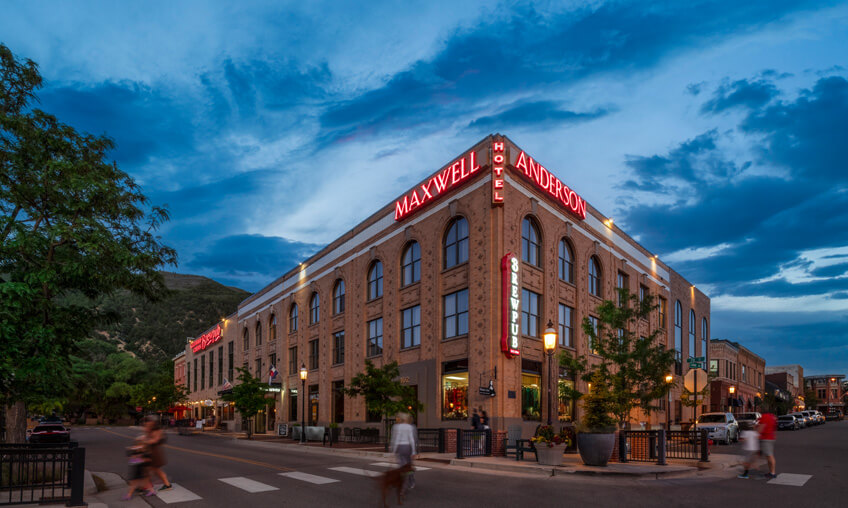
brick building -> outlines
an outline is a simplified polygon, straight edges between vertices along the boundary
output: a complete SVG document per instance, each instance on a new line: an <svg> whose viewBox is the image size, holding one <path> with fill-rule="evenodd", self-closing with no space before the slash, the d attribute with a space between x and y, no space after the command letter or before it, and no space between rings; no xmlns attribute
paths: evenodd
<svg viewBox="0 0 848 508"><path fill-rule="evenodd" d="M711 375L717 376L710 382L710 411L730 411L734 413L757 410L765 390L765 360L738 343L723 339L711 339L710 344L709 367Z"/></svg>
<svg viewBox="0 0 848 508"><path fill-rule="evenodd" d="M844 402L845 392L843 384L844 375L832 374L828 375L806 376L805 381L807 390L812 390L815 394L818 400L817 407L807 409L817 409L824 412L832 408L837 408L844 411Z"/></svg>
<svg viewBox="0 0 848 508"><path fill-rule="evenodd" d="M558 331L558 348L593 358L581 324L583 318L596 319L595 308L605 299L617 299L616 287L625 287L635 294L657 296L661 308L633 331L646 335L655 328L663 329L660 340L678 352L674 373L679 387L686 368L685 357L708 355L710 299L633 239L503 135L488 136L409 191L240 304L237 313L206 331L215 337L186 344L192 402L195 407L226 408L218 396L224 383L221 368L231 381L233 366L243 365L265 380L272 365L280 371L259 431L282 422L300 422L306 396L306 420L322 426L332 422L355 426L377 425L378 419L367 413L362 399L347 399L339 392L370 358L376 364L399 361L402 381L414 387L425 408L416 417L420 427L465 427L471 407L484 407L496 431L520 422L530 431L551 412L554 421L570 421L580 416L580 408L560 401L546 408L546 389L575 383L584 391L583 383L555 367L549 376L540 336L550 321ZM682 419L678 387L672 393L671 416L664 411L649 417L655 423ZM303 365L309 374L304 391L298 373ZM494 396L480 393L492 383ZM232 419L232 413L222 413L223 422Z"/></svg>
<svg viewBox="0 0 848 508"><path fill-rule="evenodd" d="M793 400L793 407L796 411L804 409L804 386L805 388L803 367L796 364L791 365L769 366L765 369L767 380L776 384L780 389L789 393Z"/></svg>

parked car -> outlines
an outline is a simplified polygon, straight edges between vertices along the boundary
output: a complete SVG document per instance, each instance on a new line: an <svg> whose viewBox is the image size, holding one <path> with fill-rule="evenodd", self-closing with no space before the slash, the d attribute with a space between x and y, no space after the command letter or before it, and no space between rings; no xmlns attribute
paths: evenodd
<svg viewBox="0 0 848 508"><path fill-rule="evenodd" d="M40 424L33 429L29 437L29 442L34 444L53 443L64 443L70 441L70 430L60 424Z"/></svg>
<svg viewBox="0 0 848 508"><path fill-rule="evenodd" d="M820 411L816 410L814 413L820 424L822 424L826 423L826 419L825 417Z"/></svg>
<svg viewBox="0 0 848 508"><path fill-rule="evenodd" d="M793 416L799 421L800 427L801 428L805 428L809 426L810 426L809 419L808 417L801 412L796 412L792 413L789 413Z"/></svg>
<svg viewBox="0 0 848 508"><path fill-rule="evenodd" d="M754 428L759 422L761 417L761 413L757 412L746 412L735 415L737 421L741 427L743 422L748 422Z"/></svg>
<svg viewBox="0 0 848 508"><path fill-rule="evenodd" d="M738 442L739 438L739 424L731 413L707 413L700 416L697 421L695 427L698 430L704 429L708 431L708 437L714 441L726 444L730 444L730 442Z"/></svg>
<svg viewBox="0 0 848 508"><path fill-rule="evenodd" d="M791 430L797 430L801 427L799 422L794 415L782 415L777 418L778 430L782 430L786 429Z"/></svg>
<svg viewBox="0 0 848 508"><path fill-rule="evenodd" d="M808 419L808 425L812 426L816 425L820 424L819 423L815 417L813 411L809 410L805 410L800 412L805 415Z"/></svg>
<svg viewBox="0 0 848 508"><path fill-rule="evenodd" d="M826 415L826 420L829 421L837 421L842 419L843 417L841 412L837 410L831 410L833 411L828 411Z"/></svg>
<svg viewBox="0 0 848 508"><path fill-rule="evenodd" d="M39 419L39 423L42 424L62 424L63 422L62 418L54 415L55 416L50 416L42 417Z"/></svg>

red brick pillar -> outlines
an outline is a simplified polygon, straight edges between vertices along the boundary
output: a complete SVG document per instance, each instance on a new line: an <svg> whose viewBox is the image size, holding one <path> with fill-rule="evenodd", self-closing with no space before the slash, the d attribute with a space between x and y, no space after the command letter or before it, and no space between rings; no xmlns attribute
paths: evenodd
<svg viewBox="0 0 848 508"><path fill-rule="evenodd" d="M619 430L616 430L615 434L614 447L611 456L609 460L611 462L618 462L619 456Z"/></svg>
<svg viewBox="0 0 848 508"><path fill-rule="evenodd" d="M445 429L445 452L455 454L457 447L457 434L456 429Z"/></svg>
<svg viewBox="0 0 848 508"><path fill-rule="evenodd" d="M507 435L507 431L492 431L492 456L505 456L505 443Z"/></svg>

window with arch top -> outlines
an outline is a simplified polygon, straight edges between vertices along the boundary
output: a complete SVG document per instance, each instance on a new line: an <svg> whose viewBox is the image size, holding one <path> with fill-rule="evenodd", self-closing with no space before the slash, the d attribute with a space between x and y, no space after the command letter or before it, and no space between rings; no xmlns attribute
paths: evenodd
<svg viewBox="0 0 848 508"><path fill-rule="evenodd" d="M689 319L689 350L688 357L696 357L696 316L694 310L690 310Z"/></svg>
<svg viewBox="0 0 848 508"><path fill-rule="evenodd" d="M708 337L708 323L706 317L702 318L701 351L701 356L707 357L709 352L708 349L709 338Z"/></svg>
<svg viewBox="0 0 848 508"><path fill-rule="evenodd" d="M372 263L368 273L368 300L373 300L382 297L383 293L383 268L382 264L378 259Z"/></svg>
<svg viewBox="0 0 848 508"><path fill-rule="evenodd" d="M311 297L310 302L310 325L317 324L320 319L320 297L318 293L314 292Z"/></svg>
<svg viewBox="0 0 848 508"><path fill-rule="evenodd" d="M464 217L456 217L449 225L446 232L444 240L444 268L450 268L468 261L469 239L469 230L468 223Z"/></svg>
<svg viewBox="0 0 848 508"><path fill-rule="evenodd" d="M682 305L678 299L675 303L674 332L675 365L676 374L682 374Z"/></svg>
<svg viewBox="0 0 848 508"><path fill-rule="evenodd" d="M297 331L298 323L298 307L296 303L293 303L290 309L289 318L289 332L292 333Z"/></svg>
<svg viewBox="0 0 848 508"><path fill-rule="evenodd" d="M405 249L402 256L401 277L401 285L406 286L420 281L421 267L421 261L420 246L418 242L412 241Z"/></svg>
<svg viewBox="0 0 848 508"><path fill-rule="evenodd" d="M274 341L277 336L277 324L276 315L272 314L269 320L269 341Z"/></svg>
<svg viewBox="0 0 848 508"><path fill-rule="evenodd" d="M564 238L560 241L559 245L558 268L560 280L574 284L573 275L573 268L574 260L573 251L569 242Z"/></svg>
<svg viewBox="0 0 848 508"><path fill-rule="evenodd" d="M344 312L345 308L345 287L344 280L340 279L336 281L333 292L333 314L340 314Z"/></svg>
<svg viewBox="0 0 848 508"><path fill-rule="evenodd" d="M588 267L588 285L589 293L600 298L602 296L601 291L601 268L598 259L593 255L589 260Z"/></svg>
<svg viewBox="0 0 848 508"><path fill-rule="evenodd" d="M529 217L525 217L522 222L522 261L526 262L537 267L541 267L541 237L538 226L533 218Z"/></svg>
<svg viewBox="0 0 848 508"><path fill-rule="evenodd" d="M255 329L255 335L256 339L255 340L256 345L258 346L262 344L262 334L261 321L257 321Z"/></svg>
<svg viewBox="0 0 848 508"><path fill-rule="evenodd" d="M243 331L243 350L247 351L246 350L249 348L249 332L246 326Z"/></svg>

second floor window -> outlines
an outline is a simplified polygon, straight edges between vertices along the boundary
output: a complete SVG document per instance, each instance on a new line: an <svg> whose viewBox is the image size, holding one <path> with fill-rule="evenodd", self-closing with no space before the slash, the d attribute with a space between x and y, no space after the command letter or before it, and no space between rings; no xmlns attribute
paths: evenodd
<svg viewBox="0 0 848 508"><path fill-rule="evenodd" d="M468 254L469 240L468 236L469 232L468 224L465 218L459 217L452 221L447 230L444 241L444 268L449 268L468 261Z"/></svg>
<svg viewBox="0 0 848 508"><path fill-rule="evenodd" d="M310 302L310 324L317 324L320 319L320 297L317 292L312 295Z"/></svg>
<svg viewBox="0 0 848 508"><path fill-rule="evenodd" d="M333 363L337 365L344 363L345 355L345 333L343 330L333 334Z"/></svg>
<svg viewBox="0 0 848 508"><path fill-rule="evenodd" d="M343 279L339 279L336 283L334 287L333 296L333 310L334 314L340 314L344 312L345 308L345 287Z"/></svg>
<svg viewBox="0 0 848 508"><path fill-rule="evenodd" d="M269 323L269 341L274 341L277 337L277 323L276 316L272 313Z"/></svg>
<svg viewBox="0 0 848 508"><path fill-rule="evenodd" d="M617 277L617 289L625 289L629 290L629 276L622 272L618 272ZM617 298L618 304L620 307L624 305L625 302L620 292L618 292Z"/></svg>
<svg viewBox="0 0 848 508"><path fill-rule="evenodd" d="M245 327L243 331L243 350L248 350L249 346L249 332L247 328Z"/></svg>
<svg viewBox="0 0 848 508"><path fill-rule="evenodd" d="M665 298L659 297L658 300L658 313L659 327L665 330L667 325L667 302Z"/></svg>
<svg viewBox="0 0 848 508"><path fill-rule="evenodd" d="M371 266L368 273L368 300L373 300L382 297L383 293L383 267L381 261L374 261Z"/></svg>
<svg viewBox="0 0 848 508"><path fill-rule="evenodd" d="M532 291L526 289L522 289L521 308L522 308L521 323L521 331L523 335L534 337L539 337L540 302L540 295Z"/></svg>
<svg viewBox="0 0 848 508"><path fill-rule="evenodd" d="M367 323L368 333L367 352L367 356L378 356L382 354L383 350L383 318L378 318Z"/></svg>
<svg viewBox="0 0 848 508"><path fill-rule="evenodd" d="M600 265L596 257L593 256L589 259L588 270L589 293L594 296L601 297L601 274Z"/></svg>
<svg viewBox="0 0 848 508"><path fill-rule="evenodd" d="M262 343L262 333L261 322L257 322L255 329L256 345L257 346L261 345Z"/></svg>
<svg viewBox="0 0 848 508"><path fill-rule="evenodd" d="M289 320L289 332L292 333L297 331L298 323L298 307L296 303L293 303L290 309Z"/></svg>
<svg viewBox="0 0 848 508"><path fill-rule="evenodd" d="M408 348L420 345L420 305L415 306L402 311L402 348Z"/></svg>
<svg viewBox="0 0 848 508"><path fill-rule="evenodd" d="M559 340L559 345L565 347L572 347L573 321L573 308L561 303L560 302L558 310Z"/></svg>
<svg viewBox="0 0 848 508"><path fill-rule="evenodd" d="M539 230L534 220L529 217L525 217L522 222L522 261L523 261L535 266L541 266L540 245L541 244Z"/></svg>
<svg viewBox="0 0 848 508"><path fill-rule="evenodd" d="M689 321L689 348L688 357L696 357L696 316L694 310L690 310Z"/></svg>
<svg viewBox="0 0 848 508"><path fill-rule="evenodd" d="M571 283L573 283L573 261L574 259L571 247L567 240L561 239L559 246L558 267L560 280Z"/></svg>
<svg viewBox="0 0 848 508"><path fill-rule="evenodd" d="M402 279L401 283L403 287L420 281L421 263L420 245L414 241L408 245L403 254L401 271Z"/></svg>
<svg viewBox="0 0 848 508"><path fill-rule="evenodd" d="M443 296L443 307L444 317L443 322L445 339L469 334L468 333L468 289L465 289Z"/></svg>

